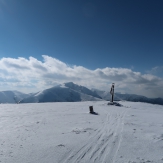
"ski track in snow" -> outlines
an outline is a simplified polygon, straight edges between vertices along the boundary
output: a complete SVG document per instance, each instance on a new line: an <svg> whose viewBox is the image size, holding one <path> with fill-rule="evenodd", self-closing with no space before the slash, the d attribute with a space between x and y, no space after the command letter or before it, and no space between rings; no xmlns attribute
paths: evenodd
<svg viewBox="0 0 163 163"><path fill-rule="evenodd" d="M79 163L156 163L163 163L163 121L162 116L163 110L163 106L143 103L125 102L121 102L122 107L114 106L112 105L108 106L106 101L95 102L89 101L91 102L57 103L25 104L0 104L0 130L0 163ZM88 114L89 106L94 106L94 111L99 114Z"/></svg>
<svg viewBox="0 0 163 163"><path fill-rule="evenodd" d="M84 163L88 161L88 159L90 163L98 163L102 161L104 163L113 163L116 161L116 157L122 140L122 136L124 123L123 124L124 119L127 109L125 108L124 107L122 112L116 112L108 113L105 120L101 126L85 143L81 144L81 146L76 148L72 151L68 151L70 152L66 154L65 153L66 157L59 161L62 163Z"/></svg>

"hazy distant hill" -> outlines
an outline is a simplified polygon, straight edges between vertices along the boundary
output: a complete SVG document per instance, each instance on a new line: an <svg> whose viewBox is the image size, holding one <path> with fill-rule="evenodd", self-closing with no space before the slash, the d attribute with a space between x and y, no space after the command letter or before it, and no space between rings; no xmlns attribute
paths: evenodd
<svg viewBox="0 0 163 163"><path fill-rule="evenodd" d="M67 83L50 88L39 92L32 95L20 101L20 103L31 103L48 102L69 102L86 101L97 101L101 100L101 98L97 93L93 92L87 88L82 86L77 85L71 82Z"/></svg>
<svg viewBox="0 0 163 163"><path fill-rule="evenodd" d="M140 102L144 102L154 104L158 104L163 105L163 99L161 98L148 98L144 96L132 94L127 94L115 93L114 98L114 100L119 101L126 100L124 101ZM109 91L103 91L95 89L92 89L92 91L96 93L100 96L102 97L102 99L109 101L111 100L111 96Z"/></svg>
<svg viewBox="0 0 163 163"><path fill-rule="evenodd" d="M26 94L16 91L1 91L0 94L0 103L17 103L21 100L29 96L30 95Z"/></svg>

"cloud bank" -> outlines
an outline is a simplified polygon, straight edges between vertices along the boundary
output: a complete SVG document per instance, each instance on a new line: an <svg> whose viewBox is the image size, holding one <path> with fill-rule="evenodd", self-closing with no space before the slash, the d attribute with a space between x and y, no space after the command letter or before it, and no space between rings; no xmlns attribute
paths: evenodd
<svg viewBox="0 0 163 163"><path fill-rule="evenodd" d="M12 89L28 92L33 92L49 88L58 84L71 81L78 84L85 86L89 88L95 88L103 90L110 91L111 83L114 82L115 84L115 91L123 93L131 93L135 94L144 95L148 97L163 97L163 79L154 75L150 74L142 74L139 72L134 72L133 70L125 68L111 68L107 67L102 69L98 68L94 70L91 70L81 66L70 66L63 62L55 58L45 55L43 55L43 61L39 61L39 60L33 57L29 57L29 59L27 59L20 57L16 59L14 58L4 58L0 59L0 90Z"/></svg>

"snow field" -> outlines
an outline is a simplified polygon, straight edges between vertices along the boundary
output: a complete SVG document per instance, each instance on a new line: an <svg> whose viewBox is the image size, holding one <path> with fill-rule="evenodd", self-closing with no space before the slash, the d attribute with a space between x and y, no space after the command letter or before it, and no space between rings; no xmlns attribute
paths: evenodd
<svg viewBox="0 0 163 163"><path fill-rule="evenodd" d="M163 106L143 103L127 102L119 102L123 105L122 107L114 106L108 106L106 101L91 101L89 102L39 103L27 104L1 104L0 107L0 157L0 162L5 163L67 163L100 163L150 163L163 163ZM93 105L94 111L98 113L98 115L89 114L89 106Z"/></svg>

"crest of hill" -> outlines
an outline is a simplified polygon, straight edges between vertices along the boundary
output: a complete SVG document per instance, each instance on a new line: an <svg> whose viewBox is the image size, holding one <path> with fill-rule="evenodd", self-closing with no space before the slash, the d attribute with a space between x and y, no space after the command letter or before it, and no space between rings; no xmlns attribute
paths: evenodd
<svg viewBox="0 0 163 163"><path fill-rule="evenodd" d="M65 86L78 92L86 94L94 97L102 99L101 98L101 96L100 96L95 92L94 92L91 90L83 86L78 86L80 85L75 84L72 82L67 82L69 83L65 83Z"/></svg>
<svg viewBox="0 0 163 163"><path fill-rule="evenodd" d="M85 87L81 86L78 85L71 82L68 83L62 84L61 84L57 86L47 89L44 90L34 94L20 101L20 103L33 103L50 102L70 102L87 101L97 101L101 100L101 97L96 93L92 91Z"/></svg>

